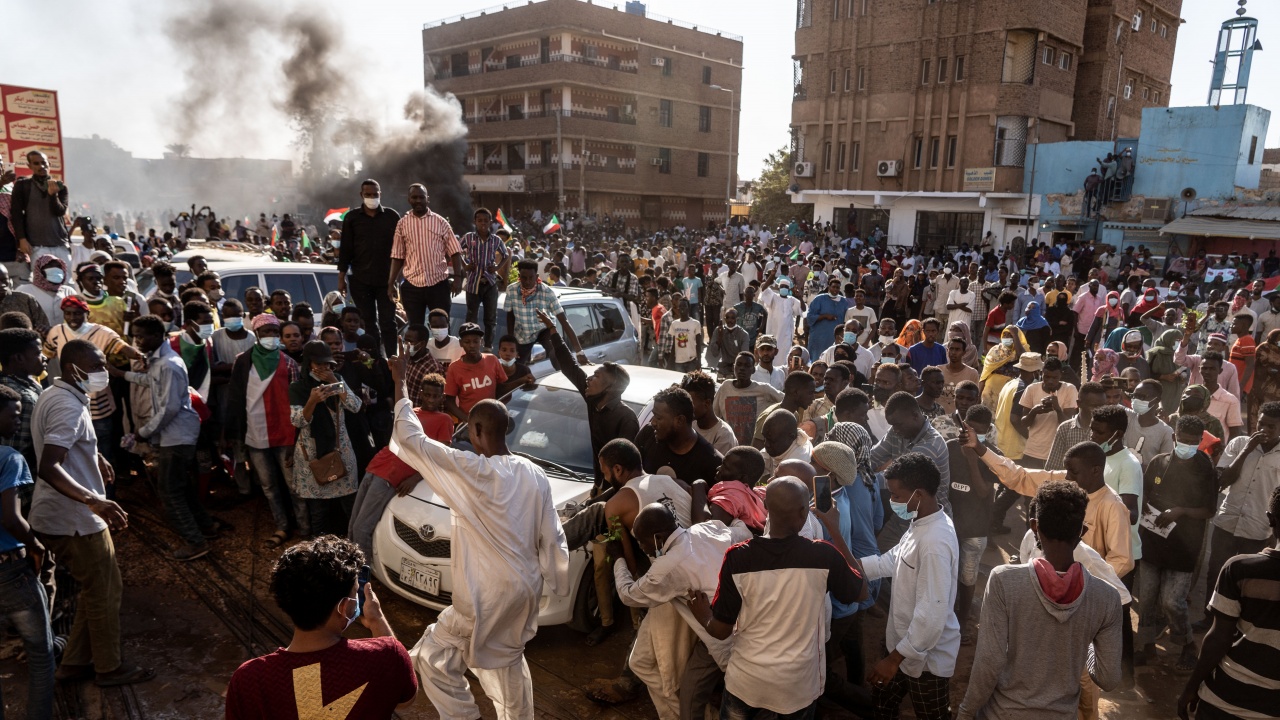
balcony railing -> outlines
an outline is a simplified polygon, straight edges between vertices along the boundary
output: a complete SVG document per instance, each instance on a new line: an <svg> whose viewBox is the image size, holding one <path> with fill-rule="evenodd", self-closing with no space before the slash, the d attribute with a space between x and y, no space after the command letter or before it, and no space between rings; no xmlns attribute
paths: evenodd
<svg viewBox="0 0 1280 720"><path fill-rule="evenodd" d="M548 162L543 163L540 157L532 156L525 162L523 169L504 168L500 160L493 159L481 165L473 158L469 158L465 164L467 172L481 174L506 174L512 172L518 173L531 170L554 169L558 158L554 154ZM637 159L593 154L586 164L586 171L634 175L636 170ZM564 170L576 172L581 169L582 162L580 156L573 156L564 163Z"/></svg>
<svg viewBox="0 0 1280 720"><path fill-rule="evenodd" d="M435 79L446 79L497 72L536 65L560 62L577 63L633 74L638 73L638 61L633 59L619 59L614 56L592 57L570 53L552 53L544 59L540 56L522 56L517 64L510 65L505 61L493 61L469 65L464 73L454 73L453 68L441 68L435 71Z"/></svg>
<svg viewBox="0 0 1280 720"><path fill-rule="evenodd" d="M569 117L631 125L636 125L636 117L632 114L619 113L613 114L606 109L588 108L579 106L571 109L563 109L559 107L554 107L549 110L533 110L521 113L517 116L504 112L495 112L479 114L464 115L464 122L469 125L502 122L507 122L550 117L560 114L564 117Z"/></svg>
<svg viewBox="0 0 1280 720"><path fill-rule="evenodd" d="M650 12L646 12L643 17L647 19L701 32L712 34L732 40L741 42L743 37L707 27L698 25ZM467 19L468 17L473 18L508 10L508 5L496 5L490 7L425 23L422 29L427 29ZM529 0L528 4L532 4L541 0ZM579 0L587 3L591 0Z"/></svg>

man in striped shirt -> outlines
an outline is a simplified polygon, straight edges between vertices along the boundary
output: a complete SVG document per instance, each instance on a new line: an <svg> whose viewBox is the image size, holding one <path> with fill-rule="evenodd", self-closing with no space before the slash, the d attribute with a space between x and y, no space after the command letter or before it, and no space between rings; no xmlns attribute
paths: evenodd
<svg viewBox="0 0 1280 720"><path fill-rule="evenodd" d="M492 216L486 208L478 208L474 215L475 231L465 234L461 239L464 266L466 270L465 288L467 304L466 323L476 323L479 307L484 305L484 348L492 349L499 290L505 290L507 273L510 261L510 255L501 239L490 231Z"/></svg>
<svg viewBox="0 0 1280 720"><path fill-rule="evenodd" d="M403 302L409 324L424 324L429 310L440 309L449 312L453 295L462 291L464 275L461 248L447 220L428 209L428 192L424 185L416 183L409 187L408 201L412 211L402 216L396 226L391 254L392 260L388 282L388 295L394 303L397 298L401 278L403 275ZM449 271L450 264L453 270L451 282Z"/></svg>

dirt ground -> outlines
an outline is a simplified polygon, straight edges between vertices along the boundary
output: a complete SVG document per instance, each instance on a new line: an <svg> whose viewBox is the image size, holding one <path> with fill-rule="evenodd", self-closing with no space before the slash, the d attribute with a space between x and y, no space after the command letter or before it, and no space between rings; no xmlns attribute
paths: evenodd
<svg viewBox="0 0 1280 720"><path fill-rule="evenodd" d="M146 489L136 484L120 490L120 500L130 514L130 528L113 536L125 587L121 614L125 660L156 669L154 681L121 689L101 690L91 683L59 685L55 717L79 720L221 718L227 682L239 663L287 644L291 633L288 622L271 601L266 585L271 567L281 550L261 550L261 543L271 532L270 516L261 498L214 511L235 528L214 543L214 551L204 559L189 563L174 562L168 554L178 539L162 524L157 503ZM613 708L599 706L585 699L581 688L594 679L618 674L632 634L619 630L594 649L584 645L583 636L563 626L543 627L526 651L533 679L538 718L561 720L651 720L657 716L647 697ZM1135 690L1104 694L1102 716L1109 719L1171 718L1187 674L1173 672L1177 649L1163 645L1155 664L1138 670ZM373 581L391 625L406 647L412 647L437 613L403 599ZM6 717L22 717L25 710L26 674L19 641L9 637L0 648L0 679ZM1007 535L988 546L987 567L1005 561L1021 535ZM863 628L869 655L878 652L884 632L884 617L878 612ZM405 720L438 718L428 699L420 692L413 705L397 712ZM973 647L961 647L956 678L967 678L972 661ZM952 680L953 709L963 696L966 683ZM493 717L492 708L483 698L479 701L486 718ZM824 717L853 717L843 712L824 710ZM358 626L348 632L353 636L366 632ZM907 702L902 717L913 717ZM1193 620L1200 618L1200 609L1193 608ZM227 504L215 498L214 507Z"/></svg>

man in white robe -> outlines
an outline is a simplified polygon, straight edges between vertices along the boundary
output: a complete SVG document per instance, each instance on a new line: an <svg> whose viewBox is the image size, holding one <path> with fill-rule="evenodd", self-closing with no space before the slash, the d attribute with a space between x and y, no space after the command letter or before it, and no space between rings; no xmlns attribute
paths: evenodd
<svg viewBox="0 0 1280 720"><path fill-rule="evenodd" d="M533 719L534 709L531 678L523 654L525 644L536 634L539 603L544 588L560 596L569 592L568 549L546 476L532 461L510 454L505 441L509 417L503 404L490 400L478 402L469 415L470 440L477 453L454 450L427 437L405 395L405 352L390 362L395 383L396 405L392 451L419 473L438 498L451 509L453 602L425 632L410 654L424 690L443 720L473 720L481 716L464 674L469 669L474 672L501 719Z"/></svg>

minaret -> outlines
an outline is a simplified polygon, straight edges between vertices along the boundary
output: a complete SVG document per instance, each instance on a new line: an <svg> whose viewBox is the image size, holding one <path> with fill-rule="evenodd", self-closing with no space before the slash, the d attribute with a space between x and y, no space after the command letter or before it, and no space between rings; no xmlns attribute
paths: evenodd
<svg viewBox="0 0 1280 720"><path fill-rule="evenodd" d="M1214 62L1208 104L1212 106L1245 104L1253 51L1262 51L1262 45L1257 39L1258 20L1245 16L1247 0L1237 0L1238 8L1236 12L1237 17L1224 22L1220 30Z"/></svg>

